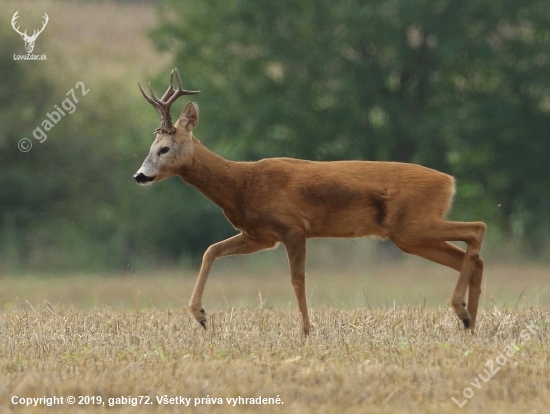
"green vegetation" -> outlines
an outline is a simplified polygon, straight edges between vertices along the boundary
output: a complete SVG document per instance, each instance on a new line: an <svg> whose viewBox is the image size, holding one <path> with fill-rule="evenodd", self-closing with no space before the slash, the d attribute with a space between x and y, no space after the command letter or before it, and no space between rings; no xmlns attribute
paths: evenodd
<svg viewBox="0 0 550 414"><path fill-rule="evenodd" d="M178 66L186 88L203 90L196 99L201 108L201 122L195 134L211 149L231 159L257 159L270 156L288 156L312 159L371 159L416 162L457 176L458 190L452 217L459 220L484 220L490 225L485 251L497 251L509 243L520 252L548 259L550 240L550 177L545 168L550 146L550 5L546 0L461 2L456 0L429 2L418 0L319 2L188 1L165 0L159 5L157 20L149 3L70 3L39 3L57 11L37 42L35 53L48 53L48 62L13 61L13 53L21 53L22 41L9 25L0 27L0 123L0 271L45 270L132 270L157 265L195 262L207 245L235 233L219 210L194 190L175 179L146 189L136 187L130 178L145 158L158 117L140 96L135 82L152 80L157 90L164 89L170 67ZM64 116L41 143L31 135L80 80L91 91L79 101L73 114ZM29 4L19 6L22 22L42 13ZM32 140L33 150L24 154L16 146L23 136ZM1 16L8 22L12 12L9 7Z"/></svg>
<svg viewBox="0 0 550 414"><path fill-rule="evenodd" d="M484 219L492 229L493 241L519 239L539 254L547 244L550 228L549 201L550 175L546 173L546 156L550 151L550 140L546 139L550 125L550 7L547 1L475 1L466 3L452 0L436 2L400 0L392 1L320 1L313 3L294 1L271 2L229 1L208 2L197 7L192 1L167 0L155 40L175 57L175 65L188 75L191 87L202 88L201 106L205 123L200 133L237 147L243 160L278 155L316 159L370 159L415 162L450 173L458 178L458 192L454 217L461 220Z"/></svg>

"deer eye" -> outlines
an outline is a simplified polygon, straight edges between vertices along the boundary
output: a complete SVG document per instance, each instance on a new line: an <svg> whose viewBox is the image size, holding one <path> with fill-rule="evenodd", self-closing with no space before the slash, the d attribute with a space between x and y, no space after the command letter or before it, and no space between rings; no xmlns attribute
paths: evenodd
<svg viewBox="0 0 550 414"><path fill-rule="evenodd" d="M166 154L168 151L169 153L170 148L165 146L166 147L162 147L159 152L159 155Z"/></svg>

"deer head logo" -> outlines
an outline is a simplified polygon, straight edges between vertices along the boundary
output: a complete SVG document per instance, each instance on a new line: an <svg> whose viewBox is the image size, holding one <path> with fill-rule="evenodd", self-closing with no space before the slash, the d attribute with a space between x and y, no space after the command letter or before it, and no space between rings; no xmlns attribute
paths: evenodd
<svg viewBox="0 0 550 414"><path fill-rule="evenodd" d="M25 47L29 55L33 51L35 44L36 39L46 26L49 20L48 14L44 13L44 20L42 28L39 30L34 30L31 36L27 35L27 29L23 33L19 30L19 26L16 27L16 21L19 16L17 10L13 15L11 23L14 30L19 33L25 42Z"/></svg>

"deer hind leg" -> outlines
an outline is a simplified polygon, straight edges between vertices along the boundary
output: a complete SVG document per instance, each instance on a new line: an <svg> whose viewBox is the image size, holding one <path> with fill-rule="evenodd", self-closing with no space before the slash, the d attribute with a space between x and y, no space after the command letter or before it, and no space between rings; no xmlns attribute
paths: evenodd
<svg viewBox="0 0 550 414"><path fill-rule="evenodd" d="M440 242L436 243L423 245L397 245L401 250L407 253L416 255L446 266L458 271L460 271L465 257L465 251L448 242ZM467 310L470 315L470 329L474 329L477 315L477 311L479 299L481 292L481 284L483 268L483 261L480 257L476 262L476 265L469 282L468 291L468 301Z"/></svg>
<svg viewBox="0 0 550 414"><path fill-rule="evenodd" d="M479 300L481 292L481 287L483 274L484 262L482 258L478 258L475 264L476 265L469 282L468 293L468 300L467 309L470 314L471 318L470 323L470 327L472 330L475 329L478 307Z"/></svg>
<svg viewBox="0 0 550 414"><path fill-rule="evenodd" d="M257 251L274 247L276 244L276 239L252 239L242 233L210 246L206 251L204 255L196 284L189 303L189 309L194 318L206 329L206 315L204 310L201 305L204 288L213 263L219 257L242 254L249 254Z"/></svg>
<svg viewBox="0 0 550 414"><path fill-rule="evenodd" d="M310 322L308 312L305 290L305 271L306 249L306 238L301 234L290 234L285 237L283 242L287 251L290 269L292 283L298 303L299 309L302 315L303 325L303 332L306 337L310 333Z"/></svg>
<svg viewBox="0 0 550 414"><path fill-rule="evenodd" d="M424 226L409 229L394 242L403 250L426 258L433 261L450 267L460 272L459 278L451 299L452 306L456 314L463 322L466 329L474 328L481 289L483 262L480 258L479 254L486 226L481 222L463 223L440 220ZM462 241L466 243L467 247L465 252L447 241ZM466 292L469 288L469 299L471 303L466 309Z"/></svg>

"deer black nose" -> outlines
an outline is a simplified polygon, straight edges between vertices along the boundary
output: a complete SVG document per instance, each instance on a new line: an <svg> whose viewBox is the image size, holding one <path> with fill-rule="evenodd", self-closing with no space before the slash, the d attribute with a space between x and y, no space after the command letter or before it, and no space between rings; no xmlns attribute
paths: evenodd
<svg viewBox="0 0 550 414"><path fill-rule="evenodd" d="M149 177L145 175L142 173L135 173L133 177L138 184L141 184L155 180L154 179L154 177Z"/></svg>

